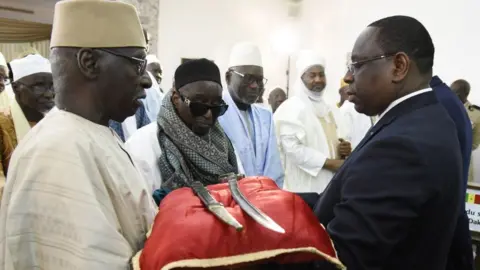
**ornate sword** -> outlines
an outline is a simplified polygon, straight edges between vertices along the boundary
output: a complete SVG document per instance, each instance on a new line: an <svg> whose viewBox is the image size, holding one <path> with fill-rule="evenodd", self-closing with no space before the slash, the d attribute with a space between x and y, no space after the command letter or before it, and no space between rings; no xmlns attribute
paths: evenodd
<svg viewBox="0 0 480 270"><path fill-rule="evenodd" d="M208 190L204 187L202 183L198 181L194 181L191 185L192 190L193 190L210 212L214 214L218 218L225 223L233 227L238 231L242 230L243 226L225 209L224 205L215 200L211 195Z"/></svg>
<svg viewBox="0 0 480 270"><path fill-rule="evenodd" d="M243 195L238 186L238 179L244 178L240 175L233 174L223 175L219 178L223 181L227 181L233 198L238 204L242 210L243 210L251 217L256 221L266 228L279 233L285 233L285 230L266 214L257 208Z"/></svg>

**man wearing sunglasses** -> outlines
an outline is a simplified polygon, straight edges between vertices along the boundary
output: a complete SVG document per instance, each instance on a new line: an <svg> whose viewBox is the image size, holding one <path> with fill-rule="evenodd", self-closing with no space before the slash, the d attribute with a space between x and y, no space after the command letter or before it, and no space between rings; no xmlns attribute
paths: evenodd
<svg viewBox="0 0 480 270"><path fill-rule="evenodd" d="M140 167L151 190L157 203L169 192L180 187L188 186L194 180L200 181L205 185L218 183L218 176L228 173L237 172L243 173L241 163L236 155L232 144L217 121L218 117L223 116L229 107L222 99L222 90L221 79L218 67L213 62L206 59L189 60L180 65L175 72L174 81L174 88L166 94L156 122L149 125L137 131L126 143L127 149Z"/></svg>
<svg viewBox="0 0 480 270"><path fill-rule="evenodd" d="M227 90L223 92L224 101L229 105L229 109L224 116L220 117L219 121L223 128L235 147L238 151L247 176L265 176L269 177L275 181L279 187L283 187L284 174L277 145L274 126L272 118L272 113L268 110L259 106L252 106L265 91L265 84L267 80L264 76L260 51L257 46L249 42L243 42L235 45L232 50L230 55L229 68L226 74Z"/></svg>
<svg viewBox="0 0 480 270"><path fill-rule="evenodd" d="M108 126L109 119L121 122L136 112L145 96L145 89L151 87L151 82L145 70L146 45L137 13L132 5L114 1L66 0L56 2L51 39L51 66L56 95L55 99L58 110L48 113L20 142L11 160L0 212L0 220L4 221L0 229L0 268L6 270L35 268L56 270L67 269L130 269L129 260L144 244L146 234L153 222L156 208L145 183L119 138Z"/></svg>

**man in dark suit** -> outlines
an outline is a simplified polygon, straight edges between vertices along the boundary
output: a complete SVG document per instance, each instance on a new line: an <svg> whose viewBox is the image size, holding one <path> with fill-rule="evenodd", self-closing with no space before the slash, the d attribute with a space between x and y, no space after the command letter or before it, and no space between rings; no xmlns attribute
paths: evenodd
<svg viewBox="0 0 480 270"><path fill-rule="evenodd" d="M343 80L349 84L349 101L354 102L356 110L369 116L378 115L379 119L337 173L315 206L315 212L320 221L325 225L335 245L340 259L349 269L428 270L445 269L448 255L461 206L460 197L463 177L462 158L455 125L428 85L432 77L434 48L430 35L421 23L412 18L404 16L392 16L372 23L359 35L352 52L352 62Z"/></svg>
<svg viewBox="0 0 480 270"><path fill-rule="evenodd" d="M446 84L445 84L439 77L435 76L431 80L430 84L437 98L454 122L456 126L462 156L463 178L461 179L462 187L460 195L461 205L461 210L458 219L448 258L446 270L474 270L472 245L471 236L469 228L469 221L467 213L465 211L465 198L469 173L470 160L471 156L473 135L472 130L472 125L463 104Z"/></svg>

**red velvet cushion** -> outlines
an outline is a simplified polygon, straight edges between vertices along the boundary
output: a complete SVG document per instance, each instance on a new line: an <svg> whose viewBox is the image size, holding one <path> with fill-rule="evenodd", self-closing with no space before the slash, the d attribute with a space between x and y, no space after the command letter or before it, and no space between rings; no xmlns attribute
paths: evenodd
<svg viewBox="0 0 480 270"><path fill-rule="evenodd" d="M286 230L286 234L280 234L265 228L248 216L237 204L232 197L227 184L220 184L208 186L210 192L215 199L223 204L232 215L245 227L239 232L219 220L207 210L190 188L183 188L173 191L162 201L150 235L140 256L140 270L149 270L191 268L214 267L229 265L243 265L261 261L274 261L280 263L288 263L305 262L326 259L341 266L338 260L332 243L323 226L319 223L311 210L301 198L292 193L279 189L273 181L264 177L252 177L239 180L239 188L249 200Z"/></svg>

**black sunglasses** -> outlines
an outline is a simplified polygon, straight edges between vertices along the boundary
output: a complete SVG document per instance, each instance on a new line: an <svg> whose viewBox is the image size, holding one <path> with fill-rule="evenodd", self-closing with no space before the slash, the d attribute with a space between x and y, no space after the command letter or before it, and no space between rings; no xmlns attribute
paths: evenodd
<svg viewBox="0 0 480 270"><path fill-rule="evenodd" d="M204 115L210 110L213 116L216 117L222 116L227 111L228 107L228 105L223 101L222 100L222 104L213 106L197 102L193 102L186 97L181 94L177 92L181 98L184 103L188 106L193 116L202 116Z"/></svg>
<svg viewBox="0 0 480 270"><path fill-rule="evenodd" d="M115 52L108 49L96 49L98 50L106 52L113 55L127 59L133 62L137 65L137 71L138 75L143 75L146 69L147 64L147 60L129 56L118 53Z"/></svg>

